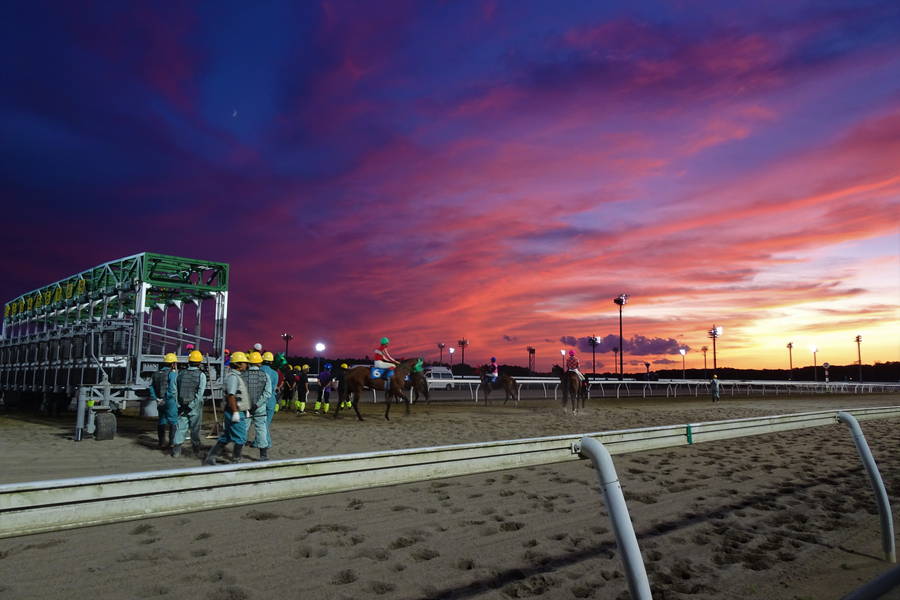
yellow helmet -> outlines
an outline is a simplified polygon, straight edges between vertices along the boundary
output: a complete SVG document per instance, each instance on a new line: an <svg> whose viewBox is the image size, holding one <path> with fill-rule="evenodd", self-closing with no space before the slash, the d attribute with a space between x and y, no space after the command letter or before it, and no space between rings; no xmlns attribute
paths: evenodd
<svg viewBox="0 0 900 600"><path fill-rule="evenodd" d="M299 365L294 365L293 368L295 370L302 370L302 367Z"/></svg>
<svg viewBox="0 0 900 600"><path fill-rule="evenodd" d="M269 362L275 361L274 360L274 356L272 352L266 351L261 355L262 361Z"/></svg>
<svg viewBox="0 0 900 600"><path fill-rule="evenodd" d="M256 351L252 351L249 356L249 364L261 364L263 361L262 355Z"/></svg>
<svg viewBox="0 0 900 600"><path fill-rule="evenodd" d="M163 361L165 363L176 363L177 361L177 357L175 353L168 353L164 356Z"/></svg>
<svg viewBox="0 0 900 600"><path fill-rule="evenodd" d="M305 365L302 365L302 370L309 370L310 368L311 367L307 364L303 364Z"/></svg>
<svg viewBox="0 0 900 600"><path fill-rule="evenodd" d="M248 359L245 353L240 351L236 351L231 354L231 358L230 363L247 363Z"/></svg>
<svg viewBox="0 0 900 600"><path fill-rule="evenodd" d="M188 357L188 362L198 362L198 363L203 361L203 356L201 352L197 350L193 350Z"/></svg>
<svg viewBox="0 0 900 600"><path fill-rule="evenodd" d="M339 366L344 369L348 369L348 365L345 363L343 363Z"/></svg>

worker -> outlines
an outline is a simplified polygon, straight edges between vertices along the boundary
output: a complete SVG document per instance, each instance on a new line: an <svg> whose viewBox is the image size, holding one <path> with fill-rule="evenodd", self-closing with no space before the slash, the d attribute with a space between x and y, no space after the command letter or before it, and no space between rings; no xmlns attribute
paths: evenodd
<svg viewBox="0 0 900 600"><path fill-rule="evenodd" d="M339 399L344 398L343 390L345 386L345 380L348 368L347 363L342 363L334 371L334 388L337 390ZM352 407L352 403L348 400L340 400L340 408L343 409Z"/></svg>
<svg viewBox="0 0 900 600"><path fill-rule="evenodd" d="M279 374L272 366L274 358L271 352L265 352L262 356L263 365L260 368L268 377L273 388L277 387L279 379ZM267 411L266 416L267 430L268 448L272 447L271 425L274 415L278 409L278 401L276 396L273 392L267 403Z"/></svg>
<svg viewBox="0 0 900 600"><path fill-rule="evenodd" d="M194 350L188 355L188 367L178 373L177 380L178 420L171 453L173 457L181 456L183 444L188 432L190 433L193 455L199 459L201 450L200 433L203 405L203 398L207 383L207 377L200 367L203 360L202 352Z"/></svg>
<svg viewBox="0 0 900 600"><path fill-rule="evenodd" d="M315 405L315 414L320 414L320 408L326 415L330 409L330 393L334 379L331 363L325 363L323 370L319 373L318 378L320 389L318 399Z"/></svg>
<svg viewBox="0 0 900 600"><path fill-rule="evenodd" d="M269 403L275 393L270 379L261 369L263 359L259 352L254 351L248 357L249 367L241 373L249 391L250 407L249 411L251 423L254 429L255 435L253 446L259 450L259 461L268 460L268 448L269 448L267 411Z"/></svg>
<svg viewBox="0 0 900 600"><path fill-rule="evenodd" d="M176 383L177 375L177 356L173 353L167 353L164 357L159 369L152 375L149 390L151 399L157 401L158 419L158 447L163 450L169 449L173 443L178 419L178 408L176 399L177 391ZM168 431L168 440L165 438Z"/></svg>
<svg viewBox="0 0 900 600"><path fill-rule="evenodd" d="M210 465L216 464L216 458L229 443L233 443L232 462L236 463L240 461L243 447L245 443L249 420L248 413L250 407L249 392L242 374L248 367L248 356L243 352L237 351L232 353L230 362L231 366L225 377L224 384L225 402L224 413L224 430L208 453L203 464Z"/></svg>
<svg viewBox="0 0 900 600"><path fill-rule="evenodd" d="M307 364L303 364L300 368L299 381L298 379L296 399L294 408L297 416L301 416L305 414L306 402L309 390L309 382L308 384L310 366Z"/></svg>
<svg viewBox="0 0 900 600"><path fill-rule="evenodd" d="M710 390L713 402L720 402L720 397L721 385L718 379L717 374L714 374L710 382Z"/></svg>

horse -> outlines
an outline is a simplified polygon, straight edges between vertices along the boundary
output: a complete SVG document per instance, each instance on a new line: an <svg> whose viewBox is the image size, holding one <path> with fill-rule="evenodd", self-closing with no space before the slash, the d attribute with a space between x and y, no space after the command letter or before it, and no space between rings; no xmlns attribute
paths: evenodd
<svg viewBox="0 0 900 600"><path fill-rule="evenodd" d="M565 410L567 399L570 402L572 413L577 415L579 408L583 410L587 396L587 390L586 381L582 383L574 372L568 370L564 371L560 366L554 365L552 372L556 376L560 378L560 387L563 393L562 406Z"/></svg>
<svg viewBox="0 0 900 600"><path fill-rule="evenodd" d="M495 383L491 375L486 369L482 369L482 389L484 392L484 400L486 407L489 402L489 395L493 389L502 389L505 393L504 406L509 399L513 399L518 407L519 398L518 385L514 378L506 374L501 374Z"/></svg>
<svg viewBox="0 0 900 600"><path fill-rule="evenodd" d="M418 402L420 397L424 397L426 403L430 403L430 393L426 376L423 371L415 371L410 374L409 380L405 382L404 390L413 391L415 395L411 402Z"/></svg>
<svg viewBox="0 0 900 600"><path fill-rule="evenodd" d="M358 404L362 393L365 389L385 390L386 379L381 378L373 380L370 376L370 366L357 366L347 371L343 385L339 390L340 401L333 417L338 418L341 403L348 401L352 396L352 406L359 421L363 420L358 408ZM406 385L405 377L409 375L412 368L416 363L417 359L402 360L395 368L385 395L385 419L388 420L392 401L396 396L406 402L406 414L410 414L410 398L403 392Z"/></svg>

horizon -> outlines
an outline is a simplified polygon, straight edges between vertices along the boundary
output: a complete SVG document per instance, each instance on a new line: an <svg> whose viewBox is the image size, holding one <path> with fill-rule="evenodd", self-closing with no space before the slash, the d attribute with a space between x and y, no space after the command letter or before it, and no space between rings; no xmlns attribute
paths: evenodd
<svg viewBox="0 0 900 600"><path fill-rule="evenodd" d="M535 347L539 371L571 347L589 364L589 336L598 336L597 368L611 372L620 316L612 298L629 293L622 320L626 360L680 369L682 347L687 368L702 368L708 329L721 325L717 359L739 369L787 369L789 341L795 368L816 363L856 364L860 334L862 365L900 360L900 7L886 0L726 6L711 1L683 5L648 1L627 6L483 0L435 5L319 3L150 7L29 3L0 24L10 60L0 114L8 251L0 257L0 300L7 300L98 264L145 251L230 263L228 346L279 345L282 332L293 334L292 348L323 342L334 355L371 355L380 336L390 337L392 353L438 360L438 344L468 339L467 362L528 363L526 347Z"/></svg>

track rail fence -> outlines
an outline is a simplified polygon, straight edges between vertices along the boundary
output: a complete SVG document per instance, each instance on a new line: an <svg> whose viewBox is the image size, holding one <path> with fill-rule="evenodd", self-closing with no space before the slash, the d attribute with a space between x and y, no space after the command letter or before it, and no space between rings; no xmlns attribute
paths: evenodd
<svg viewBox="0 0 900 600"><path fill-rule="evenodd" d="M296 498L524 467L580 460L577 443L585 436L599 440L612 455L673 447L695 443L836 424L838 410L830 410L783 415L547 437L272 461L252 464L229 465L0 485L0 538ZM860 420L900 418L900 405L845 410Z"/></svg>

